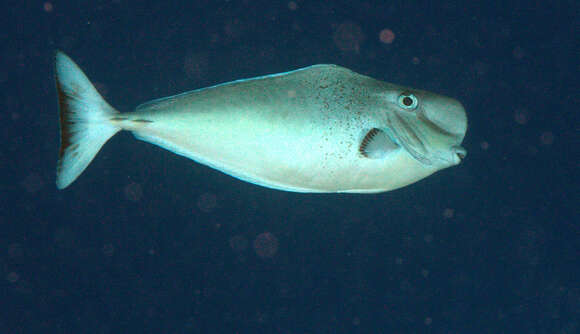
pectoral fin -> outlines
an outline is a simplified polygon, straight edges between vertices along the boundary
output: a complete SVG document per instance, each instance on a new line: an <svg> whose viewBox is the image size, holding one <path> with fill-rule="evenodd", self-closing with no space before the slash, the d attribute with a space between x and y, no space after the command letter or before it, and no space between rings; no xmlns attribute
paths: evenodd
<svg viewBox="0 0 580 334"><path fill-rule="evenodd" d="M368 130L361 142L359 146L359 152L365 157L371 159L380 159L384 158L388 155L399 149L399 145L391 139L391 137L384 131L377 128L373 128Z"/></svg>

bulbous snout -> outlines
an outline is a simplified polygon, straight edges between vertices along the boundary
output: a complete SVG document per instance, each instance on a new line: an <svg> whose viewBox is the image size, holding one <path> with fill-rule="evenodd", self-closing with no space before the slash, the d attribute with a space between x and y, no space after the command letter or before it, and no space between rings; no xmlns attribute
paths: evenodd
<svg viewBox="0 0 580 334"><path fill-rule="evenodd" d="M443 130L458 137L459 143L462 141L467 130L467 118L465 110L462 104L458 101L447 97L439 96L436 98L430 99L428 107L424 108L425 117Z"/></svg>

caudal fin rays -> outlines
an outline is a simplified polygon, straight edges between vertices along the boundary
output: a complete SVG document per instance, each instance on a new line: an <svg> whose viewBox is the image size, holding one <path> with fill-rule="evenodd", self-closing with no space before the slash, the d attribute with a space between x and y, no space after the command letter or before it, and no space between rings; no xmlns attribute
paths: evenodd
<svg viewBox="0 0 580 334"><path fill-rule="evenodd" d="M79 67L67 56L59 50L55 58L55 68L56 84L60 121L60 146L58 159L56 184L59 189L63 189L72 183L87 167L107 140L122 129L113 123L110 118L119 113L104 100Z"/></svg>

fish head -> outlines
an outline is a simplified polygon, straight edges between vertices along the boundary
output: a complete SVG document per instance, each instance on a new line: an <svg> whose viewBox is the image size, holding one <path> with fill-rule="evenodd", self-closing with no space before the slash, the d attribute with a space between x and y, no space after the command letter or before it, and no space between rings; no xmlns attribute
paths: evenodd
<svg viewBox="0 0 580 334"><path fill-rule="evenodd" d="M395 86L381 92L381 101L386 108L382 108L383 119L386 123L386 129L395 140L402 147L414 158L425 165L429 165L437 169L441 169L460 163L467 153L461 145L467 130L467 118L465 110L460 102L452 98L425 91Z"/></svg>

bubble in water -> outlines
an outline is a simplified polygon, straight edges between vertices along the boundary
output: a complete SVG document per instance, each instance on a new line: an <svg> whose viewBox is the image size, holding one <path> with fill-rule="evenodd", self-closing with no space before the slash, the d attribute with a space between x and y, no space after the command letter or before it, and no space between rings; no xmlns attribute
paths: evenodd
<svg viewBox="0 0 580 334"><path fill-rule="evenodd" d="M386 44L390 44L394 41L395 37L395 33L392 30L388 29L384 29L380 31L379 38L381 42Z"/></svg>
<svg viewBox="0 0 580 334"><path fill-rule="evenodd" d="M274 257L278 250L278 240L276 236L269 232L265 232L258 235L254 241L253 244L254 249L257 255L262 258L270 258Z"/></svg>

